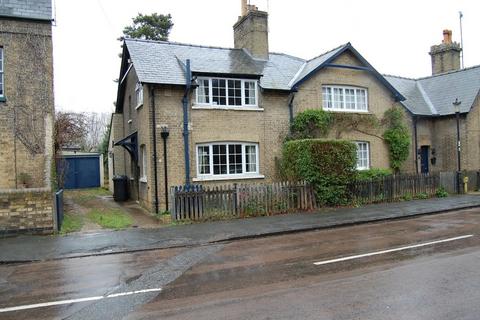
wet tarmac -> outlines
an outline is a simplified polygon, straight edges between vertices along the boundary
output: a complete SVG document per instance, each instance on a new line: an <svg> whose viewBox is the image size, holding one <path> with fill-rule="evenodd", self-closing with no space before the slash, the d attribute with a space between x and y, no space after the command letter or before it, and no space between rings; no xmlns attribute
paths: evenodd
<svg viewBox="0 0 480 320"><path fill-rule="evenodd" d="M161 288L161 291L117 296L99 301L73 303L0 313L0 319L258 319L479 319L480 310L480 208L417 218L246 240L234 241L220 245L208 245L189 248L159 250L144 252L0 266L0 310L11 307L64 300L136 292L143 289ZM316 262L436 241L457 239L409 249L323 265L315 265Z"/></svg>

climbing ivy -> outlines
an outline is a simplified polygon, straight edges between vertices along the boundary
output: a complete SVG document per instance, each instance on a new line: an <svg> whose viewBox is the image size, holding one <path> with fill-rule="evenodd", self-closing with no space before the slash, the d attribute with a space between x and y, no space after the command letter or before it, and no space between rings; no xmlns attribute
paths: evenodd
<svg viewBox="0 0 480 320"><path fill-rule="evenodd" d="M308 109L296 115L291 126L291 135L292 140L311 138L315 137L317 134L321 136L327 135L331 128L333 118L332 113L330 113L320 109Z"/></svg>
<svg viewBox="0 0 480 320"><path fill-rule="evenodd" d="M348 131L356 131L385 140L389 148L390 167L395 171L398 171L403 163L408 158L410 143L410 136L409 131L404 122L404 115L402 111L399 107L393 107L386 111L382 120L380 120L373 114L347 113L328 112L321 109L308 109L297 114L292 123L290 133L286 140L294 140L325 137L334 129L336 138L340 139L343 132Z"/></svg>
<svg viewBox="0 0 480 320"><path fill-rule="evenodd" d="M398 172L404 161L408 158L411 138L407 127L404 122L404 114L399 107L393 107L385 112L384 117L384 121L387 127L386 131L384 132L383 136L389 148L390 166L394 171Z"/></svg>

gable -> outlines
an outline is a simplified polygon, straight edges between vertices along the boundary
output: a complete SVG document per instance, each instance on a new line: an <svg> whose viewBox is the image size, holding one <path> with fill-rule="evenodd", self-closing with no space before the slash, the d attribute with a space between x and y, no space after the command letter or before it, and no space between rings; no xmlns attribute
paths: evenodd
<svg viewBox="0 0 480 320"><path fill-rule="evenodd" d="M297 90L301 85L320 71L327 68L334 68L355 70L368 72L378 80L392 95L396 101L401 101L405 100L402 94L396 89L377 71L369 64L367 60L362 57L359 52L355 50L351 44L347 42L347 44L339 47L323 55L308 61L299 75L292 85L292 90Z"/></svg>

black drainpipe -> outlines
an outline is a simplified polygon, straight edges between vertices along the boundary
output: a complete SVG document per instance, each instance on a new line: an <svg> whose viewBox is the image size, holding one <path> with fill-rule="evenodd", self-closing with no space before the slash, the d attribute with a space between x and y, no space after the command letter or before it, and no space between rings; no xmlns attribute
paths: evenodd
<svg viewBox="0 0 480 320"><path fill-rule="evenodd" d="M191 78L190 59L187 59L186 62L185 79L186 77L186 86L184 94L182 101L183 105L183 128L184 146L185 168L185 183L187 186L190 185L190 168L189 141L188 118L188 104L190 100Z"/></svg>
<svg viewBox="0 0 480 320"><path fill-rule="evenodd" d="M290 93L290 95L288 104L289 112L289 120L290 128L292 124L294 119L293 107L293 103L295 98L295 94L297 91L296 87L295 89L294 87ZM288 129L291 130L291 129L292 128Z"/></svg>
<svg viewBox="0 0 480 320"><path fill-rule="evenodd" d="M414 138L415 156L415 165L417 175L419 173L418 162L418 145L417 130L417 126L418 116L414 115L413 117L414 131Z"/></svg>
<svg viewBox="0 0 480 320"><path fill-rule="evenodd" d="M158 214L159 212L158 188L158 182L157 161L158 163L157 156L157 150L156 127L156 112L155 103L154 88L152 84L151 90L151 94L152 118L152 124L153 146L153 153L154 175L154 182L155 204L155 213ZM168 207L168 203L167 201L167 205Z"/></svg>
<svg viewBox="0 0 480 320"><path fill-rule="evenodd" d="M167 154L167 139L169 136L169 131L167 127L163 127L161 132L161 136L163 140L163 144L164 162L164 183L165 193L166 211L170 210L169 209L168 202L168 175Z"/></svg>

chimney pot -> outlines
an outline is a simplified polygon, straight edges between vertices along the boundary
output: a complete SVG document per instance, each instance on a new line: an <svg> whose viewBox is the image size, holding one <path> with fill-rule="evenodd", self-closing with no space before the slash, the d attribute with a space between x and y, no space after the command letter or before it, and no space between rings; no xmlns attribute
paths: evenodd
<svg viewBox="0 0 480 320"><path fill-rule="evenodd" d="M443 43L446 44L451 44L452 42L452 31L447 29L443 30L443 38L444 36Z"/></svg>

